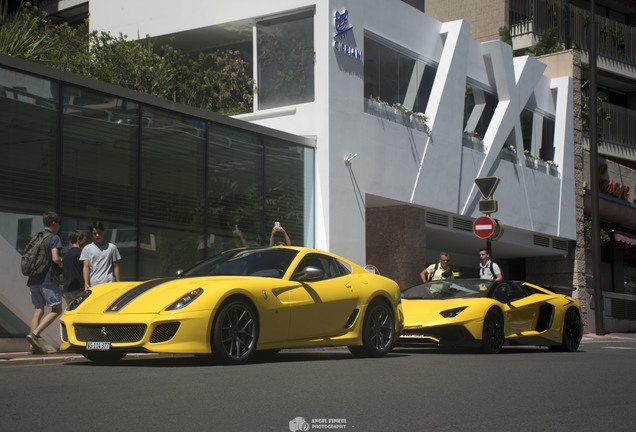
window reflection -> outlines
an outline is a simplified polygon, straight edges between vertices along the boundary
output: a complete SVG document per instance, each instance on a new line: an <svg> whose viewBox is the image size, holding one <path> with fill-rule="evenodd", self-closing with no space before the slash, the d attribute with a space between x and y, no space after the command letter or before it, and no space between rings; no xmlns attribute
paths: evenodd
<svg viewBox="0 0 636 432"><path fill-rule="evenodd" d="M43 208L54 208L57 202L57 165L58 133L59 129L57 121L58 106L57 102L58 86L54 82L34 76L5 69L0 69L0 152L2 156L0 163L0 200L5 206L38 212Z"/></svg>
<svg viewBox="0 0 636 432"><path fill-rule="evenodd" d="M207 215L209 238L205 240L213 255L229 248L264 244L263 221L263 208L264 204L263 191L263 145L260 138L257 134L215 124L210 130L208 146L208 164Z"/></svg>
<svg viewBox="0 0 636 432"><path fill-rule="evenodd" d="M420 59L416 59L406 54L395 50L369 37L365 37L364 68L364 98L377 98L390 105L400 104L416 112L425 112L436 72L436 67Z"/></svg>
<svg viewBox="0 0 636 432"><path fill-rule="evenodd" d="M172 228L176 226L187 228L201 224L202 216L204 167L205 121L145 107L142 110L141 218L142 224L157 224Z"/></svg>
<svg viewBox="0 0 636 432"><path fill-rule="evenodd" d="M298 146L292 146L283 142L270 139L266 139L265 206L266 231L268 236L275 221L278 221L288 234L293 245L304 245L304 218L306 198L306 191L304 187L304 163L305 153L303 148Z"/></svg>
<svg viewBox="0 0 636 432"><path fill-rule="evenodd" d="M137 166L138 131L138 104L128 100L113 97L96 91L68 85L63 87L64 107L62 190L63 214L105 220L119 220L133 224L135 209L137 182L136 178Z"/></svg>
<svg viewBox="0 0 636 432"><path fill-rule="evenodd" d="M498 102L498 98L494 93L478 87L472 84L467 84L466 91L464 113L464 133L478 138L483 139L491 121Z"/></svg>
<svg viewBox="0 0 636 432"><path fill-rule="evenodd" d="M259 109L264 109L314 101L314 68L313 23L314 13L311 11L284 17L260 21L257 25L258 67L258 85Z"/></svg>

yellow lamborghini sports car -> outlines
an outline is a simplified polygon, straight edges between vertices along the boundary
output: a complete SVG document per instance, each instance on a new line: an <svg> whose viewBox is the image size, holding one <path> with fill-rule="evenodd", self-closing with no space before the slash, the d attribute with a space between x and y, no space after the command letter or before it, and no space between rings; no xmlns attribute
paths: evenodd
<svg viewBox="0 0 636 432"><path fill-rule="evenodd" d="M443 347L480 347L485 353L498 353L506 341L511 345L528 345L547 346L553 351L577 351L582 337L582 330L579 302L568 296L558 294L544 287L528 283L512 281L494 281L475 279L450 279L429 282L409 288L402 293L402 305L404 313L404 328L398 342L401 346L433 344Z"/></svg>
<svg viewBox="0 0 636 432"><path fill-rule="evenodd" d="M397 340L403 321L399 288L392 280L374 274L347 260L332 254L308 248L276 247L231 250L202 263L176 277L137 282L115 282L92 287L70 304L61 318L61 350L78 351L91 360L105 363L118 361L130 352L152 352L210 354L222 363L233 364L246 362L257 352L272 353L284 348L331 346L348 346L351 353L357 356L379 357L389 353Z"/></svg>

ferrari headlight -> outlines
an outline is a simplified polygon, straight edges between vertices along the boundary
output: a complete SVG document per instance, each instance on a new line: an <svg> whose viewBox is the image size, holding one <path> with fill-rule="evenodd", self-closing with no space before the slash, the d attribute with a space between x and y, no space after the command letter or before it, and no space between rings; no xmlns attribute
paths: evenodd
<svg viewBox="0 0 636 432"><path fill-rule="evenodd" d="M85 290L68 305L66 310L68 311L72 311L76 309L85 299L92 294L92 290Z"/></svg>
<svg viewBox="0 0 636 432"><path fill-rule="evenodd" d="M447 310L440 312L440 316L441 315L446 318L451 318L455 317L465 309L467 308L466 306L464 307L459 307Z"/></svg>
<svg viewBox="0 0 636 432"><path fill-rule="evenodd" d="M183 296L167 308L166 310L177 310L183 308L189 304L196 299L199 295L203 293L203 288L198 288L191 291Z"/></svg>

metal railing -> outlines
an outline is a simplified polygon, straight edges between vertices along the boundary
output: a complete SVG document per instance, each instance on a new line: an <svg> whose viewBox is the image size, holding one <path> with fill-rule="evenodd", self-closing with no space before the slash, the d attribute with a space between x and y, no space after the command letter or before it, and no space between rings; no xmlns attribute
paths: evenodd
<svg viewBox="0 0 636 432"><path fill-rule="evenodd" d="M636 150L636 111L608 103L602 102L602 110L609 115L610 120L602 120L600 123L601 131L601 140L611 143L629 147Z"/></svg>
<svg viewBox="0 0 636 432"><path fill-rule="evenodd" d="M557 28L560 41L565 42L569 34L572 42L582 51L588 51L588 24L590 20L589 11L584 9L569 5L561 0L509 0L509 21L511 37L533 34L539 37L552 28ZM598 32L597 37L597 49L598 55L631 65L636 65L636 31L633 27L596 15Z"/></svg>

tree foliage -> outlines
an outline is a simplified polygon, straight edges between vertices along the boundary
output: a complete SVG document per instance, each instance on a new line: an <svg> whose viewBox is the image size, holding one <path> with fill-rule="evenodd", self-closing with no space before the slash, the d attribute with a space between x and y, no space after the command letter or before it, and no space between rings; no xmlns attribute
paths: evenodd
<svg viewBox="0 0 636 432"><path fill-rule="evenodd" d="M192 57L172 47L172 42L157 49L150 37L128 40L127 35L121 34L114 36L106 32L88 31L88 22L75 29L66 23L53 24L46 14L41 13L27 2L11 17L7 14L7 1L3 0L0 18L0 53L22 58L66 71L177 102L228 115L251 111L253 82L248 63L242 59L239 52L231 50L207 52Z"/></svg>
<svg viewBox="0 0 636 432"><path fill-rule="evenodd" d="M499 40L504 42L511 46L512 48L513 44L511 34L509 28L505 26L502 26L498 28Z"/></svg>

